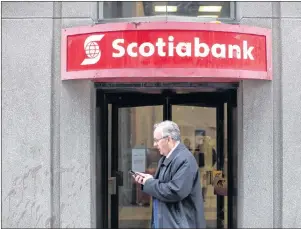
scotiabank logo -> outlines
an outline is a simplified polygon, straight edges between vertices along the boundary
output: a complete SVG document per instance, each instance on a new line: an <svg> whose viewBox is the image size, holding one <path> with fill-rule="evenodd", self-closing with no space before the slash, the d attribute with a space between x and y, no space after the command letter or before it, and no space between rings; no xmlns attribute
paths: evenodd
<svg viewBox="0 0 301 229"><path fill-rule="evenodd" d="M112 42L113 53L111 54L113 58L121 58L126 55L135 58L140 56L145 57L159 56L162 57L175 57L173 56L186 57L205 58L211 54L211 56L220 59L235 59L254 60L253 51L255 46L249 46L248 41L242 40L240 44L231 44L215 43L210 45L202 41L199 37L194 37L192 42L179 42L175 45L173 36L169 36L167 41L162 38L158 37L155 42L144 42L139 44L136 42L125 44L125 39L114 39ZM101 55L101 51L97 42L101 40L105 35L92 35L87 38L84 45L87 58L83 61L81 65L96 64L100 59Z"/></svg>
<svg viewBox="0 0 301 229"><path fill-rule="evenodd" d="M83 65L87 65L96 64L100 59L101 55L101 51L97 42L98 42L105 36L102 34L100 35L92 35L87 38L84 43L84 47L87 58L80 64Z"/></svg>

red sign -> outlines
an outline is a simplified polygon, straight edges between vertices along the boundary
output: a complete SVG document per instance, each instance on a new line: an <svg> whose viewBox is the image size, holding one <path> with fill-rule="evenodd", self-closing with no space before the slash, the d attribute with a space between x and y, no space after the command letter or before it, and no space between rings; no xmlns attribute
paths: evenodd
<svg viewBox="0 0 301 229"><path fill-rule="evenodd" d="M133 78L138 77L144 81L153 81L161 78L165 81L184 81L193 77L193 81L200 81L204 80L208 81L235 81L246 78L271 79L271 64L270 54L271 50L270 31L266 29L251 28L234 25L194 23L182 23L168 22L161 23L141 23L137 28L132 24L105 24L87 28L67 29L63 31L62 50L63 55L62 64L62 71L63 79L81 79L86 78L101 81L133 81Z"/></svg>

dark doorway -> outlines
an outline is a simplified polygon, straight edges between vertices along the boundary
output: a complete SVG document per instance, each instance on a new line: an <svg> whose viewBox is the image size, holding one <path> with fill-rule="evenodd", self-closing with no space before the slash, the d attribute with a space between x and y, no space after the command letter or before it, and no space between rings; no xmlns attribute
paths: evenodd
<svg viewBox="0 0 301 229"><path fill-rule="evenodd" d="M233 213L235 209L234 193L233 189L235 177L234 171L232 167L234 155L233 138L233 111L236 106L236 88L225 88L210 92L195 92L201 88L194 88L190 90L173 89L154 86L154 88L118 86L111 85L97 89L97 128L96 184L97 228L148 228L151 215L152 204L149 197L140 191L140 188L136 186L128 172L131 169L149 173L154 173L160 156L153 146L152 140L153 124L165 120L173 120L180 126L182 141L195 156L200 168L205 206L205 214L208 228L234 228L235 217ZM228 196L222 196L214 194L212 180L215 171L223 171L228 185Z"/></svg>

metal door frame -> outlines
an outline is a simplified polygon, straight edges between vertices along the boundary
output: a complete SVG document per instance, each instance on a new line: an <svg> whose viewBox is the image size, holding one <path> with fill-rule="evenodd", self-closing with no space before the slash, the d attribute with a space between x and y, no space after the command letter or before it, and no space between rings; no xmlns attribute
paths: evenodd
<svg viewBox="0 0 301 229"><path fill-rule="evenodd" d="M224 121L227 121L228 149L228 224L228 228L235 228L233 221L233 217L237 217L232 214L233 200L233 171L231 167L231 158L233 149L232 128L232 108L236 106L236 91L232 90L228 92L205 92L185 94L174 94L168 91L158 94L145 94L137 92L129 93L108 93L98 88L97 93L96 106L100 108L100 112L97 118L97 129L102 134L97 134L96 159L95 157L96 169L96 228L108 228L108 195L108 142L108 105L112 103L112 155L118 154L118 109L124 107L132 107L156 105L163 105L163 120L172 120L171 111L173 105L180 105L210 107L216 107L217 139L217 169L223 168L224 136ZM111 195L111 224L111 228L118 228L119 215L118 192L118 186L116 189L116 195ZM224 219L224 213L221 211L217 213L217 227L220 228ZM224 197L217 195L217 208L221 210L224 206ZM118 168L118 160L112 160L112 176ZM227 103L227 120L224 120L224 103Z"/></svg>

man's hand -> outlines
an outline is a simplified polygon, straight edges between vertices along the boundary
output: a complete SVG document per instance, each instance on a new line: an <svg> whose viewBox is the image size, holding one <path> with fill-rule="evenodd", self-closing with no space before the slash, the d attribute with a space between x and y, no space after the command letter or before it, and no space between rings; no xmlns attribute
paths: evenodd
<svg viewBox="0 0 301 229"><path fill-rule="evenodd" d="M133 176L136 182L140 184L143 184L144 186L145 182L149 179L154 177L152 175L138 172L136 172L136 176Z"/></svg>

